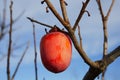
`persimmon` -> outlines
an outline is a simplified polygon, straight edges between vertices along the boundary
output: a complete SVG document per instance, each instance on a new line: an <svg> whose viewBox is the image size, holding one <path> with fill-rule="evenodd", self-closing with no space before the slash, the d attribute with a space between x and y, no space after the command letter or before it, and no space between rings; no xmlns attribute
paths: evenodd
<svg viewBox="0 0 120 80"><path fill-rule="evenodd" d="M68 35L64 34L65 33L55 31L54 33L54 31L49 33L48 33L41 38L40 46L40 50L41 58L43 64L46 69L54 73L58 73L63 71L66 70L69 65L71 61L72 51L72 46L71 41Z"/></svg>

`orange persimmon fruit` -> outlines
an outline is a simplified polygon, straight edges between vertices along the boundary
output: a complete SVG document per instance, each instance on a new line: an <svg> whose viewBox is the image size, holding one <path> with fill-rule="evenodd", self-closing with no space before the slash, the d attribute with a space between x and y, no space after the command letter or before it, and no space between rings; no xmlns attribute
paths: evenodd
<svg viewBox="0 0 120 80"><path fill-rule="evenodd" d="M72 46L71 41L68 35L65 34L61 32L57 31L53 32L55 31L48 33L41 38L40 45L40 52L42 63L46 69L54 73L57 73L62 72L67 69L70 64L71 60L72 52Z"/></svg>

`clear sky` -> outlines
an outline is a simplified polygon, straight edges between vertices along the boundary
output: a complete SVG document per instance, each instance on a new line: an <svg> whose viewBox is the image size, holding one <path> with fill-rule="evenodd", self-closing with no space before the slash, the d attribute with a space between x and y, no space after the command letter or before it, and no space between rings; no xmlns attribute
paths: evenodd
<svg viewBox="0 0 120 80"><path fill-rule="evenodd" d="M32 26L31 22L25 17L30 17L42 22L46 23L50 25L56 25L60 27L60 28L64 28L63 27L51 12L47 13L45 12L46 4L42 5L41 4L41 0L14 0L13 9L13 17L14 19L18 16L24 11L24 15L12 26L17 30L13 33L13 42L17 45L23 44L27 42L28 41L30 41L30 46L16 75L15 80L35 80L34 63L34 50L33 41ZM86 13L84 15L81 22L79 24L81 27L81 32L83 41L83 45L84 49L89 57L93 60L98 60L102 58L103 42L103 36L102 23L100 15L97 4L95 0L91 0L91 1L88 6L87 9L91 15L89 18ZM37 48L38 58L37 62L38 66L38 74L39 80L43 80L44 77L47 80L82 80L82 79L89 68L87 64L85 64L81 57L79 55L77 51L76 51L73 46L73 51L72 60L70 65L67 70L61 73L57 74L52 73L46 70L42 64L41 62L40 55L39 46L41 37L45 34L45 30L44 32L45 27L40 25L36 24L36 34ZM120 0L116 0L112 11L109 17L108 24L108 38L109 36L108 45L108 52L112 51L114 49L118 46L120 45L120 9ZM68 4L67 8L68 14L71 24L72 25L73 25L78 15L82 5L82 1L85 1L83 0L76 0L74 1L70 0L66 0ZM120 59L119 57L116 61L109 66L106 73L105 80L119 80L120 78L119 73L120 75ZM24 45L22 48L17 49L13 51L13 55L11 58L11 74L13 73L17 63L21 56L25 47ZM0 80L7 80L6 71L6 58L4 58L0 63ZM0 53L5 54L7 53L8 41L8 35L6 35L2 41L0 43ZM101 0L104 7L103 9L105 12L103 13L106 13L110 4L110 2L106 0ZM58 0L51 0L54 5L59 13L61 14L61 12ZM7 15L6 24L10 23L9 22L9 0L7 0ZM0 19L1 21L1 17L3 8L3 0L0 0ZM0 59L1 57L3 55L0 55Z"/></svg>

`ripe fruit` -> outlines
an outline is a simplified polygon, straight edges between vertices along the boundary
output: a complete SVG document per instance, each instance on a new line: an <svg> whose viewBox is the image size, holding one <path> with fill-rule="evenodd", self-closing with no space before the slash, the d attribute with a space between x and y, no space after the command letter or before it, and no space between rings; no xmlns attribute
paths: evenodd
<svg viewBox="0 0 120 80"><path fill-rule="evenodd" d="M66 68L69 66L71 59L72 51L72 47L70 39L67 35L61 32L51 32L47 34L42 37L40 44L40 50L42 62L46 69L54 73L58 73L63 71L67 69Z"/></svg>

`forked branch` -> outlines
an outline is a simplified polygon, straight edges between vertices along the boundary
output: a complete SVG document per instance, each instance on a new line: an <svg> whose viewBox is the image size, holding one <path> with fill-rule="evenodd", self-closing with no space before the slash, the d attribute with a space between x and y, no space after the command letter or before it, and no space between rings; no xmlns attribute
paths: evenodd
<svg viewBox="0 0 120 80"><path fill-rule="evenodd" d="M79 14L77 18L73 27L74 32L75 31L83 15L86 11L87 10L85 10L90 0L86 0L86 2L83 2L83 4L82 9L81 9ZM88 13L88 12L87 11L87 13Z"/></svg>
<svg viewBox="0 0 120 80"><path fill-rule="evenodd" d="M102 9L101 0L97 0L97 2L101 16L103 24L103 29L104 37L103 50L103 58L107 55L108 51L107 53L108 47L108 37L107 24L110 13L112 9L113 5L115 1L116 0L112 0L112 2L106 16L104 14ZM105 70L102 75L102 80L104 80L104 77L106 70Z"/></svg>

